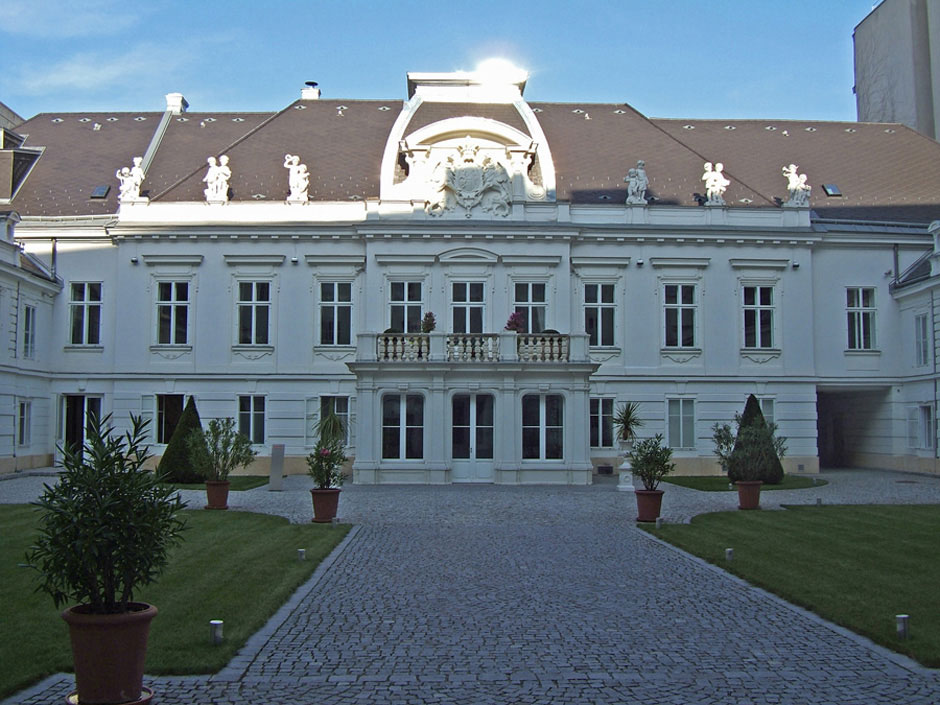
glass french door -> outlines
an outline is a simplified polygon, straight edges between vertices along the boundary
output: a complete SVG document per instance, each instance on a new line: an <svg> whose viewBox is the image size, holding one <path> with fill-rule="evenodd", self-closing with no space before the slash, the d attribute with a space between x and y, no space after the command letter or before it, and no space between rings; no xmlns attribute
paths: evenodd
<svg viewBox="0 0 940 705"><path fill-rule="evenodd" d="M64 447L70 447L74 449L81 449L84 444L86 428L92 415L100 418L101 412L101 397L68 394L62 396L60 412L61 426L60 438Z"/></svg>
<svg viewBox="0 0 940 705"><path fill-rule="evenodd" d="M489 394L457 394L452 399L452 478L454 482L492 482L494 478L494 396Z"/></svg>

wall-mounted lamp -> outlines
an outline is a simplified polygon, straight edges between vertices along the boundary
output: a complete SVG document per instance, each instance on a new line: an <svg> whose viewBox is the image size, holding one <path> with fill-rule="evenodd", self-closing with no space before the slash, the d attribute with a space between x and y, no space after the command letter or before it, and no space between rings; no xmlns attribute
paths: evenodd
<svg viewBox="0 0 940 705"><path fill-rule="evenodd" d="M792 263L792 267L794 270L800 268L800 263L795 261Z"/></svg>
<svg viewBox="0 0 940 705"><path fill-rule="evenodd" d="M644 260L640 259L639 258L636 262L637 267L642 267L644 264Z"/></svg>
<svg viewBox="0 0 940 705"><path fill-rule="evenodd" d="M130 258L130 262L134 265L137 265L139 261L138 259L139 258L135 256Z"/></svg>
<svg viewBox="0 0 940 705"><path fill-rule="evenodd" d="M298 264L299 259L295 256L296 257L291 257L291 263L295 265Z"/></svg>

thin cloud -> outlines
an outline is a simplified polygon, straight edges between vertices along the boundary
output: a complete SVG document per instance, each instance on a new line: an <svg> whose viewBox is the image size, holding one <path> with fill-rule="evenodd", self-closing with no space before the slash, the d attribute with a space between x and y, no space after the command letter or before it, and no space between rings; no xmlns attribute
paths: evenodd
<svg viewBox="0 0 940 705"><path fill-rule="evenodd" d="M83 0L79 3L68 0L4 0L0 5L0 33L27 35L34 38L55 39L114 34L128 30L139 23L145 13L133 11L127 3L114 0Z"/></svg>

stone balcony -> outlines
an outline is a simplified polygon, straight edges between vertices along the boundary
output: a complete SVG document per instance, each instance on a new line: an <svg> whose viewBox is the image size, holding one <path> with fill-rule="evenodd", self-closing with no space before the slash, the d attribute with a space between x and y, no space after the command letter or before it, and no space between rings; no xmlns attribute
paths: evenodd
<svg viewBox="0 0 940 705"><path fill-rule="evenodd" d="M508 330L497 333L477 334L451 334L434 332L427 334L405 333L360 333L357 337L357 362L419 363L438 362L476 364L488 364L502 362L521 362L552 365L563 363L588 361L588 336L584 334L518 334Z"/></svg>

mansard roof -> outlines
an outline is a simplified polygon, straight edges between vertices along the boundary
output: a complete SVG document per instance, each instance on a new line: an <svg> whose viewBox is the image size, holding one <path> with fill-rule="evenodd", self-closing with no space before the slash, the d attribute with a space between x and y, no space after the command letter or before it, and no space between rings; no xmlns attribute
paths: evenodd
<svg viewBox="0 0 940 705"><path fill-rule="evenodd" d="M550 148L555 172L557 201L575 204L623 204L626 197L625 173L640 159L646 160L652 209L659 205L698 207L696 196L705 190L701 180L704 162L722 162L730 184L723 198L734 208L777 207L786 196L786 180L781 173L782 166L795 163L813 186L810 206L819 218L924 223L940 218L940 144L900 124L774 120L650 119L626 104L528 102ZM202 201L207 157L227 154L230 159L232 200L284 201L288 193L284 154L297 154L310 170L309 198L313 201L344 201L379 198L383 151L403 108L400 100L298 100L278 112L262 113L42 113L16 127L26 146L44 151L10 205L24 216L66 216L116 213L118 207L116 170L145 153L163 119L167 127L146 173L142 192L155 202ZM411 114L404 135L457 116L496 121L535 139L525 119L512 103L466 103L426 101ZM112 186L106 198L90 198L96 186ZM835 184L843 196L826 196L822 184Z"/></svg>

